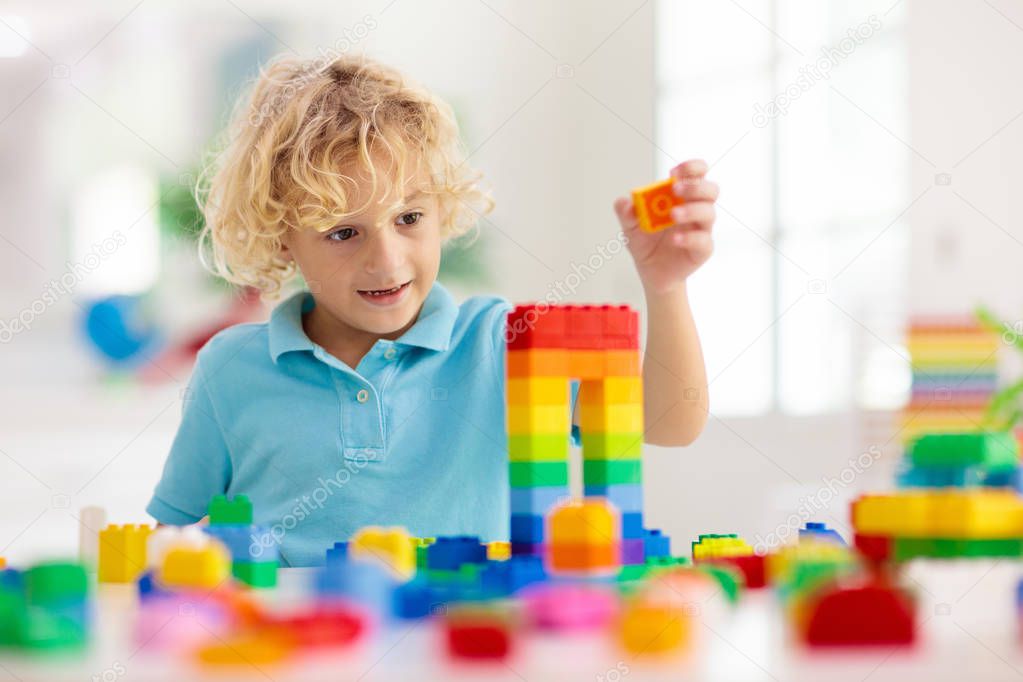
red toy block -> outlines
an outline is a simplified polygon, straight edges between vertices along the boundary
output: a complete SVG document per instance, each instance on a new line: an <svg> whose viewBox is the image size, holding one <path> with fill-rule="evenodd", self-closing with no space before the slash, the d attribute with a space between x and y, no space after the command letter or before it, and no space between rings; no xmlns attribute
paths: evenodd
<svg viewBox="0 0 1023 682"><path fill-rule="evenodd" d="M603 317L603 329L604 347L608 349L639 349L639 332L638 313L626 305L606 305L602 307Z"/></svg>
<svg viewBox="0 0 1023 682"><path fill-rule="evenodd" d="M855 533L853 539L854 548L866 559L873 562L883 562L891 559L893 552L893 539L889 536L882 536L866 535Z"/></svg>
<svg viewBox="0 0 1023 682"><path fill-rule="evenodd" d="M447 620L447 644L449 653L455 658L480 660L485 659L505 659L509 653L511 646L511 637L507 626L501 619L480 617L476 618L459 617Z"/></svg>
<svg viewBox="0 0 1023 682"><path fill-rule="evenodd" d="M513 311L509 312L506 319L505 338L509 350L516 350L534 348L566 348L568 313L566 307L540 303L516 305Z"/></svg>
<svg viewBox="0 0 1023 682"><path fill-rule="evenodd" d="M712 564L732 566L741 572L745 581L745 586L749 589L756 589L766 587L765 555L751 554L750 555L717 557L705 559L694 560L694 564Z"/></svg>
<svg viewBox="0 0 1023 682"><path fill-rule="evenodd" d="M365 619L361 614L347 607L341 606L316 606L311 611L294 614L269 616L264 623L265 628L281 638L288 639L298 646L311 648L334 647L354 642L365 629Z"/></svg>
<svg viewBox="0 0 1023 682"><path fill-rule="evenodd" d="M856 586L836 586L825 588L810 598L806 606L804 639L807 644L813 646L844 646L909 645L915 641L915 606L911 597L898 588L881 583L868 583Z"/></svg>

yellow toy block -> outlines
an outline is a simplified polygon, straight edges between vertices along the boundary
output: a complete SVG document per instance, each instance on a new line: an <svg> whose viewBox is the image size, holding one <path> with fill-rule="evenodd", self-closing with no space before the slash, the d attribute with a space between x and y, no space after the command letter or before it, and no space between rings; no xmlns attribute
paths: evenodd
<svg viewBox="0 0 1023 682"><path fill-rule="evenodd" d="M571 424L571 415L567 405L508 405L507 410L507 426L509 435L514 434L568 434Z"/></svg>
<svg viewBox="0 0 1023 682"><path fill-rule="evenodd" d="M610 376L602 379L581 381L578 398L579 405L601 405L635 403L643 403L643 388L641 376Z"/></svg>
<svg viewBox="0 0 1023 682"><path fill-rule="evenodd" d="M359 529L351 539L348 546L348 552L351 557L374 561L389 569L395 576L405 579L410 578L416 573L416 540L402 527L385 528L372 526Z"/></svg>
<svg viewBox="0 0 1023 682"><path fill-rule="evenodd" d="M280 635L255 630L223 638L216 635L194 652L200 663L210 666L236 666L259 670L259 666L265 666L278 663L289 657L295 647L291 640Z"/></svg>
<svg viewBox="0 0 1023 682"><path fill-rule="evenodd" d="M701 536L698 542L694 543L692 549L693 560L741 556L746 556L754 554L753 548L742 538L726 536L715 537L711 536Z"/></svg>
<svg viewBox="0 0 1023 682"><path fill-rule="evenodd" d="M855 502L853 508L853 525L860 534L898 537L975 539L989 539L1023 537L1023 500L1016 493L997 490L967 490L908 491L892 495L865 496Z"/></svg>
<svg viewBox="0 0 1023 682"><path fill-rule="evenodd" d="M620 525L620 512L613 504L604 498L593 497L580 500L570 500L554 507L548 516L549 540L550 545L565 544L571 545L588 544L600 545L618 542L621 536Z"/></svg>
<svg viewBox="0 0 1023 682"><path fill-rule="evenodd" d="M641 433L643 429L643 407L641 403L610 404L592 404L580 403L580 429L586 433Z"/></svg>
<svg viewBox="0 0 1023 682"><path fill-rule="evenodd" d="M570 399L569 380L559 377L516 377L507 380L507 402L509 406L516 405L560 405L567 409Z"/></svg>
<svg viewBox="0 0 1023 682"><path fill-rule="evenodd" d="M926 494L908 492L895 495L869 495L861 497L852 504L852 525L859 534L868 535L926 537L930 535L930 520L928 516L930 511Z"/></svg>
<svg viewBox="0 0 1023 682"><path fill-rule="evenodd" d="M662 655L681 650L686 643L690 630L690 616L683 610L641 599L628 601L623 610L619 624L619 633L620 641L625 650L634 655Z"/></svg>
<svg viewBox="0 0 1023 682"><path fill-rule="evenodd" d="M494 560L501 561L510 559L511 553L511 543L506 541L496 541L487 543L487 558L490 560Z"/></svg>
<svg viewBox="0 0 1023 682"><path fill-rule="evenodd" d="M5 557L0 556L0 570L5 569L7 566L7 562Z"/></svg>
<svg viewBox="0 0 1023 682"><path fill-rule="evenodd" d="M98 582L122 583L135 581L146 570L146 550L147 538L154 528L144 525L110 525L99 532L98 575Z"/></svg>
<svg viewBox="0 0 1023 682"><path fill-rule="evenodd" d="M639 226L645 232L656 232L672 226L675 222L671 216L671 209L685 202L675 194L673 187L675 179L669 178L632 191L632 198Z"/></svg>
<svg viewBox="0 0 1023 682"><path fill-rule="evenodd" d="M162 565L158 569L157 577L160 584L167 587L184 588L213 589L231 578L231 556L226 547L218 541L212 541L202 548L186 546L171 547L166 551Z"/></svg>

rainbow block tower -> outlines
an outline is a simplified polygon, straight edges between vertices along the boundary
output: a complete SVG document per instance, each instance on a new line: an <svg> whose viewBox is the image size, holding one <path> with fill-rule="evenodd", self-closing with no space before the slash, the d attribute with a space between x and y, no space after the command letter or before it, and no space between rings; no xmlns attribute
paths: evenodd
<svg viewBox="0 0 1023 682"><path fill-rule="evenodd" d="M511 554L548 555L546 517L555 505L569 497L570 380L581 382L578 395L583 461L584 496L605 498L620 512L619 560L624 564L644 563L642 508L641 448L643 440L642 384L638 340L638 314L627 306L547 305L543 303L517 306L507 317L507 417L511 495Z"/></svg>
<svg viewBox="0 0 1023 682"><path fill-rule="evenodd" d="M901 441L907 445L924 433L936 433L976 431L983 422L984 412L997 387L997 355L999 340L995 334L982 326L973 317L919 317L912 320L908 329L907 344L912 362L912 396L901 417Z"/></svg>

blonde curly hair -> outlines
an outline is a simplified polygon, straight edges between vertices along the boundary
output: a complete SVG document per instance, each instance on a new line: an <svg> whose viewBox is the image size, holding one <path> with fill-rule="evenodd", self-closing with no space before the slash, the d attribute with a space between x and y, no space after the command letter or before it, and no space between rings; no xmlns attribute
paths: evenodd
<svg viewBox="0 0 1023 682"><path fill-rule="evenodd" d="M372 179L372 197L379 188L404 187L406 178L421 170L429 185L423 190L438 197L442 212L442 236L447 239L469 232L494 203L479 185L480 175L468 167L453 111L442 99L404 78L399 71L362 56L342 56L328 62L279 57L262 69L248 98L239 99L222 149L204 166L194 190L205 220L199 239L200 259L210 271L237 285L256 287L265 299L277 298L283 285L296 275L295 263L281 254L282 236L292 229L328 230L365 207L349 205L349 192L357 181L341 169L359 167ZM373 161L380 152L391 162L387 173L379 175Z"/></svg>

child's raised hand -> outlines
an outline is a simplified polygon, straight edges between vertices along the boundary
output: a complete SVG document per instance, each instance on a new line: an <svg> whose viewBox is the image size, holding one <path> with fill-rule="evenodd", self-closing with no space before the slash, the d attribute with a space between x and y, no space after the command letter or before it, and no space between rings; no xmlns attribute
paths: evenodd
<svg viewBox="0 0 1023 682"><path fill-rule="evenodd" d="M689 160L671 169L671 177L675 179L674 192L686 202L672 209L673 226L653 233L639 229L632 199L623 197L616 199L614 207L645 290L649 293L663 293L680 285L711 256L713 245L711 232L716 215L714 203L719 195L719 187L704 177L708 170L708 164L702 160Z"/></svg>

